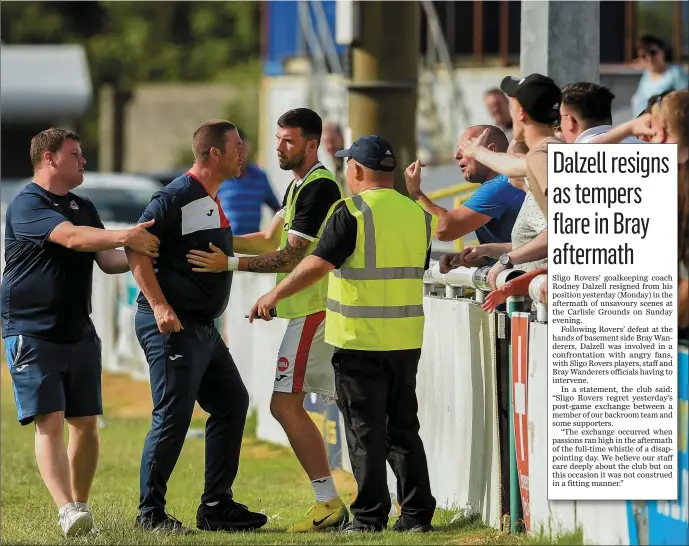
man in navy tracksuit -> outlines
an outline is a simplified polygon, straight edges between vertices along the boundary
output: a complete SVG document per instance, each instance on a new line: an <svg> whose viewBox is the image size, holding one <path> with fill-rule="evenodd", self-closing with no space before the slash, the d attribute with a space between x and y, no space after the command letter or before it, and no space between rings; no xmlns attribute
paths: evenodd
<svg viewBox="0 0 689 546"><path fill-rule="evenodd" d="M238 471L241 441L248 408L248 394L231 356L214 324L227 306L232 279L232 272L210 275L194 272L185 255L192 249L217 247L229 256L233 255L231 227L217 200L217 189L224 179L237 177L245 154L241 140L234 125L223 120L203 123L196 131L193 138L194 166L155 195L141 218L156 220L149 230L161 240L157 261L132 252L128 253L132 272L141 290L136 318L136 334L147 358L154 406L152 427L146 438L141 461L139 515L135 523L145 529L185 533L189 531L165 512L167 483L181 452L196 401L210 416L206 422L205 485L196 520L197 528L210 531L259 528L267 522L266 515L250 512L245 506L234 501L231 487Z"/></svg>

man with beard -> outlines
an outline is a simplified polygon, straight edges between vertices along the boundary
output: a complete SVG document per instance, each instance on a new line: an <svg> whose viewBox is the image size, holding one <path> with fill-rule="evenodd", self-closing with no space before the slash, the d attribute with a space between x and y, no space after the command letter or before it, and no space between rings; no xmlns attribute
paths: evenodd
<svg viewBox="0 0 689 546"><path fill-rule="evenodd" d="M311 481L316 500L306 519L292 528L296 532L307 532L337 527L347 522L348 513L338 494L331 474L323 437L303 407L306 392L317 393L329 398L336 398L334 371L332 364L333 348L324 342L327 277L302 292L281 301L276 308L276 316L290 320L277 357L276 374L270 408L272 414L284 429L299 460ZM255 256L238 258L227 255L217 248L190 251L188 258L195 271L203 273L219 273L235 270L277 274L278 283L316 248L331 208L343 197L341 189L332 173L323 167L317 156L322 132L322 120L316 112L306 108L298 108L284 113L277 122L277 153L281 169L292 171L295 177L286 191L282 208L267 231L234 237L234 252Z"/></svg>
<svg viewBox="0 0 689 546"><path fill-rule="evenodd" d="M475 231L479 244L506 243L511 241L511 233L525 197L524 192L510 185L507 177L500 174L464 154L458 148L455 157L466 181L481 185L464 204L457 208L449 211L433 203L420 189L422 163L418 160L410 165L404 173L406 184L410 197L420 202L427 211L438 217L438 226L434 235L441 241L453 241ZM494 126L479 125L471 127L462 135L462 139L476 137L486 132L486 146L496 152L506 152L509 143L502 130ZM487 261L482 258L481 263Z"/></svg>

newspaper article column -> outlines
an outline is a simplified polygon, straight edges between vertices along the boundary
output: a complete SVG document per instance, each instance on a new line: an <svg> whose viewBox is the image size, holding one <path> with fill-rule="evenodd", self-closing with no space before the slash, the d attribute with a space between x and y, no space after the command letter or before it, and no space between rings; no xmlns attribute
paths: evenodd
<svg viewBox="0 0 689 546"><path fill-rule="evenodd" d="M557 145L548 145L549 308L549 355L548 500L676 500L678 492L677 433L677 177L677 145L626 144L608 145Z"/></svg>

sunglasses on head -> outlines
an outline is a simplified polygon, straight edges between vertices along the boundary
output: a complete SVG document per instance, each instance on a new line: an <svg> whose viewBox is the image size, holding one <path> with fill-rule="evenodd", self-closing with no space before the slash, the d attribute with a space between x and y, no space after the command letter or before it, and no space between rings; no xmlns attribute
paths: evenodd
<svg viewBox="0 0 689 546"><path fill-rule="evenodd" d="M652 108L656 105L660 105L665 96L669 94L672 91L665 91L665 92L658 94L653 95L648 99L647 103L647 107L640 115L647 113L651 113Z"/></svg>

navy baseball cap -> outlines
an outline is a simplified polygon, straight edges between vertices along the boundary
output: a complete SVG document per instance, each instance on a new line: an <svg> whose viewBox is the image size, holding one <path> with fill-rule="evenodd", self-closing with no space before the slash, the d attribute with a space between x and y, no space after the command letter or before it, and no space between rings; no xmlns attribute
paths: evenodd
<svg viewBox="0 0 689 546"><path fill-rule="evenodd" d="M501 90L510 97L516 98L527 113L534 121L546 124L553 123L559 119L559 109L561 101L561 90L552 79L537 73L534 73L522 79L508 76L501 83Z"/></svg>
<svg viewBox="0 0 689 546"><path fill-rule="evenodd" d="M396 161L394 151L392 147L388 141L376 135L370 135L361 137L354 141L350 148L336 152L335 156L342 158L351 158L366 167L376 171L393 172L396 167Z"/></svg>

